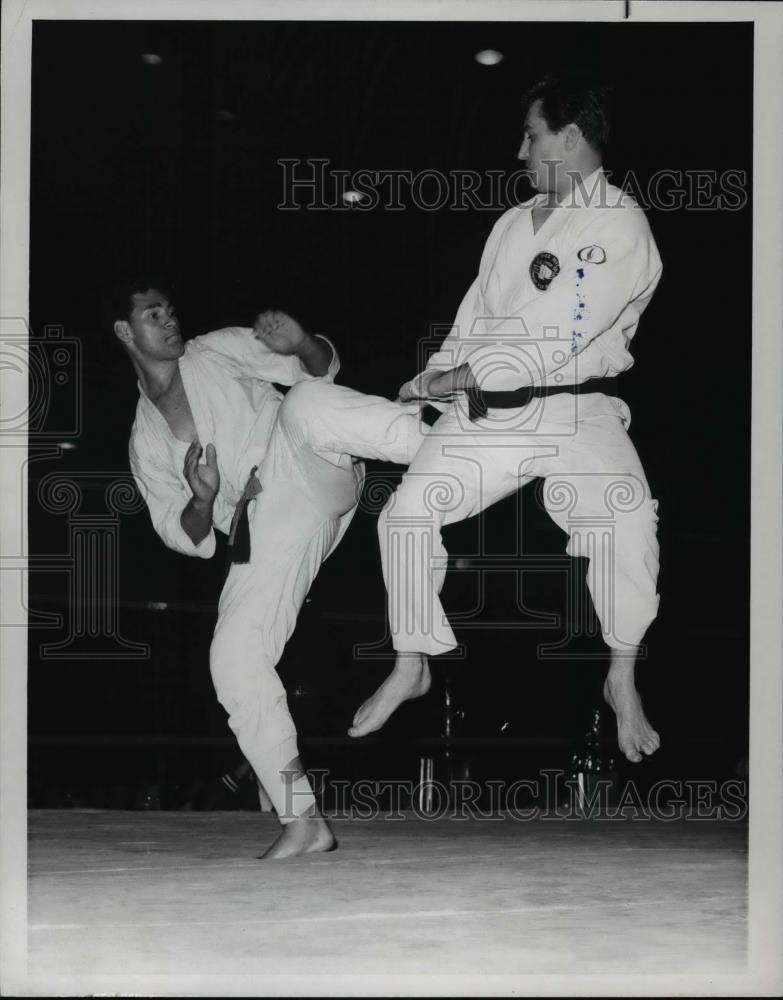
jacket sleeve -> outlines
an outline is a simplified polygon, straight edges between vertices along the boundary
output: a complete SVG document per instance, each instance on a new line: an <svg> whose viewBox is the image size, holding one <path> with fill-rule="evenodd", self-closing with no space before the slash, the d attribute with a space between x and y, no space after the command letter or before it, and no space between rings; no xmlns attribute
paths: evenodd
<svg viewBox="0 0 783 1000"><path fill-rule="evenodd" d="M642 310L660 277L661 267L656 247L643 215L634 213L622 219L618 210L611 211L585 230L558 262L559 270L547 288L513 314L506 317L478 318L460 348L458 364L468 363L480 387L489 390L510 390L536 384L569 362L602 333L617 328L632 335Z"/></svg>
<svg viewBox="0 0 783 1000"><path fill-rule="evenodd" d="M234 366L236 374L289 386L301 381L314 380L333 382L340 366L339 358L336 349L329 339L319 334L313 335L326 343L331 350L331 359L327 372L321 376L313 376L304 369L296 355L284 355L275 353L253 335L252 329L243 327L229 327L195 338L192 342L194 348L215 354Z"/></svg>
<svg viewBox="0 0 783 1000"><path fill-rule="evenodd" d="M130 467L139 489L147 504L154 528L167 547L184 555L210 559L214 554L216 546L214 528L210 528L210 532L198 545L194 544L181 525L181 514L191 498L190 490L173 471L141 453L132 437L129 452Z"/></svg>

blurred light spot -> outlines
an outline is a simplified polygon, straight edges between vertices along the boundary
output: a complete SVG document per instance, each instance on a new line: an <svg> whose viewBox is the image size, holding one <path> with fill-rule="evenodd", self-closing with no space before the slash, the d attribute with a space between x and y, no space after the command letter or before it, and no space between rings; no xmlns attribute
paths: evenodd
<svg viewBox="0 0 783 1000"><path fill-rule="evenodd" d="M364 199L364 195L357 191L353 190L348 190L343 193L342 197L345 202L349 204L356 204L361 203Z"/></svg>
<svg viewBox="0 0 783 1000"><path fill-rule="evenodd" d="M165 610L168 608L168 604L165 602L149 602L148 607L152 610Z"/></svg>
<svg viewBox="0 0 783 1000"><path fill-rule="evenodd" d="M502 53L496 50L490 49L485 49L476 53L475 58L479 64L487 66L493 66L498 64L502 61L504 57Z"/></svg>
<svg viewBox="0 0 783 1000"><path fill-rule="evenodd" d="M58 447L64 450L75 450L77 446L74 442L66 441L64 442L58 442Z"/></svg>
<svg viewBox="0 0 783 1000"><path fill-rule="evenodd" d="M159 65L163 63L163 59L158 53L149 52L141 55L141 60L148 65Z"/></svg>
<svg viewBox="0 0 783 1000"><path fill-rule="evenodd" d="M500 729L500 732L504 732L508 727L511 724L508 722L504 722Z"/></svg>

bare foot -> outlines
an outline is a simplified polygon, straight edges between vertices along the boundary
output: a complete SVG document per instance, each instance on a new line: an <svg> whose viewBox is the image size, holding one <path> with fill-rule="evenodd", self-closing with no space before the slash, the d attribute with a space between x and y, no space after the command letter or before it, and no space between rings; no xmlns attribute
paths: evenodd
<svg viewBox="0 0 783 1000"><path fill-rule="evenodd" d="M369 699L362 704L355 714L352 727L347 731L350 737L362 737L382 728L388 719L403 701L423 696L429 690L431 683L431 676L426 656L422 654L399 653L393 671Z"/></svg>
<svg viewBox="0 0 783 1000"><path fill-rule="evenodd" d="M283 830L277 839L258 859L263 860L280 860L311 853L332 851L337 849L337 842L327 822L320 815L308 813L285 825Z"/></svg>
<svg viewBox="0 0 783 1000"><path fill-rule="evenodd" d="M643 709L641 699L636 689L632 670L614 671L611 668L604 684L603 692L606 702L616 713L618 730L618 742L620 749L629 761L637 763L643 759L643 755L651 756L660 746L660 738L647 719Z"/></svg>

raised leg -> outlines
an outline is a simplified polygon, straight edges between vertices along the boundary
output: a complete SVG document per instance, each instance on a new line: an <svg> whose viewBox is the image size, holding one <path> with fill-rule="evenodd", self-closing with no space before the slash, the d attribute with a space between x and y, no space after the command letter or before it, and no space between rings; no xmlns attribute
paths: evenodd
<svg viewBox="0 0 783 1000"><path fill-rule="evenodd" d="M279 410L278 423L294 446L310 445L313 451L336 464L344 463L349 456L386 461L407 465L412 461L424 438L420 418L420 407L418 403L403 404L330 383L313 381L298 383L289 390Z"/></svg>

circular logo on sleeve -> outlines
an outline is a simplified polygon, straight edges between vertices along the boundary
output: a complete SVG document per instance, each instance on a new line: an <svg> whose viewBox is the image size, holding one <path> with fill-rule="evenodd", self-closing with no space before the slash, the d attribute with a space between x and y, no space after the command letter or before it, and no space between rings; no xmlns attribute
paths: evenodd
<svg viewBox="0 0 783 1000"><path fill-rule="evenodd" d="M535 286L540 290L544 290L548 288L552 280L556 277L560 270L560 265L556 256L549 252L543 251L536 255L530 265L530 276Z"/></svg>

